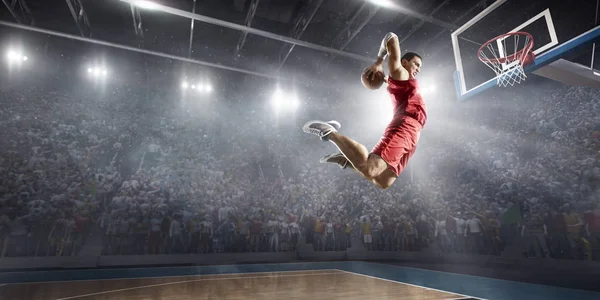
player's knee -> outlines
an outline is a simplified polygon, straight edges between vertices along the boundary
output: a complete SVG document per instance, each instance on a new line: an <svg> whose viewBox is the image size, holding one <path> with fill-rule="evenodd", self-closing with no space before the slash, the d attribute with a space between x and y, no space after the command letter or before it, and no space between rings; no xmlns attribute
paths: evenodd
<svg viewBox="0 0 600 300"><path fill-rule="evenodd" d="M370 155L367 161L362 167L361 173L366 177L373 180L384 172L387 168L387 163L380 157L376 155Z"/></svg>
<svg viewBox="0 0 600 300"><path fill-rule="evenodd" d="M389 180L381 180L379 177L374 179L374 184L375 182L376 186L383 190L385 190L391 186L392 186L393 181Z"/></svg>
<svg viewBox="0 0 600 300"><path fill-rule="evenodd" d="M390 184L379 182L376 180L375 181L376 186L382 190L385 190L391 186L391 184Z"/></svg>
<svg viewBox="0 0 600 300"><path fill-rule="evenodd" d="M364 176L371 180L375 180L376 178L380 173L375 166L369 164L365 164L362 168L359 168L359 169Z"/></svg>

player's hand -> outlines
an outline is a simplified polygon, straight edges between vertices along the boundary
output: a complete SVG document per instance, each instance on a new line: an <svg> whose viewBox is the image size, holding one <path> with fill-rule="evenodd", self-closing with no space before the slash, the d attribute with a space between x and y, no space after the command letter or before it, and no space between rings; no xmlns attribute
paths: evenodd
<svg viewBox="0 0 600 300"><path fill-rule="evenodd" d="M383 68L382 64L374 64L364 69L363 74L365 74L366 75L368 79L373 80L376 73L382 73L383 75Z"/></svg>

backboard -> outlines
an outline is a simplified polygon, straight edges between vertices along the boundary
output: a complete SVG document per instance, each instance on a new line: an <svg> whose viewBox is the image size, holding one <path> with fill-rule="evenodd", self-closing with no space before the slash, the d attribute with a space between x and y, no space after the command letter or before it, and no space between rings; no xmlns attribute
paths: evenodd
<svg viewBox="0 0 600 300"><path fill-rule="evenodd" d="M534 62L525 66L525 72L564 82L561 78L570 78L572 83L574 77L581 76L581 82L592 83L596 82L600 87L600 71L594 71L593 59L596 55L596 66L600 66L600 56L593 52L594 42L600 41L600 25L598 27L597 0L548 1L544 0L531 1L511 0L497 0L451 34L456 68L454 78L458 101L463 101L490 88L496 87L496 74L478 59L477 53L480 46L489 40L506 33L522 31L530 33L534 40L533 52L535 56ZM498 43L499 52L510 52L516 49L505 49Z"/></svg>

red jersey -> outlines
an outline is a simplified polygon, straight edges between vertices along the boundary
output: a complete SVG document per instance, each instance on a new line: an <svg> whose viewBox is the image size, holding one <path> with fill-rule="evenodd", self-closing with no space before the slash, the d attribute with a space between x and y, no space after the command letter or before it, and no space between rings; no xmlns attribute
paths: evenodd
<svg viewBox="0 0 600 300"><path fill-rule="evenodd" d="M387 90L390 95L394 110L394 120L398 119L401 117L408 116L415 119L423 126L425 125L427 118L426 105L421 95L416 79L411 79L402 81L388 78L388 85Z"/></svg>

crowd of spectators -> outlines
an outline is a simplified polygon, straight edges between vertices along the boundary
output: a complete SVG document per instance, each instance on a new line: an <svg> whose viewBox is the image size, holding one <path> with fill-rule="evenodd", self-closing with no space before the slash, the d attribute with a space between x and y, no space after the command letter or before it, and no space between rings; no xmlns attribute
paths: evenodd
<svg viewBox="0 0 600 300"><path fill-rule="evenodd" d="M0 236L2 256L43 256L78 255L91 239L101 239L103 255L228 252L294 251L300 241L309 243L318 251L344 250L357 241L368 250L457 252L499 255L508 247L520 247L522 256L583 259L597 259L600 240L600 201L596 198L600 180L599 141L594 132L600 123L600 95L591 89L563 86L527 91L504 92L498 99L483 99L474 103L444 107L443 112L432 109L417 152L406 171L390 190L381 191L350 171L317 163L324 150L312 143L295 127L275 126L269 118L251 114L231 117L239 112L222 107L211 113L195 113L183 105L167 107L132 89L120 88L102 97L44 86L26 88L6 87L0 90Z"/></svg>

